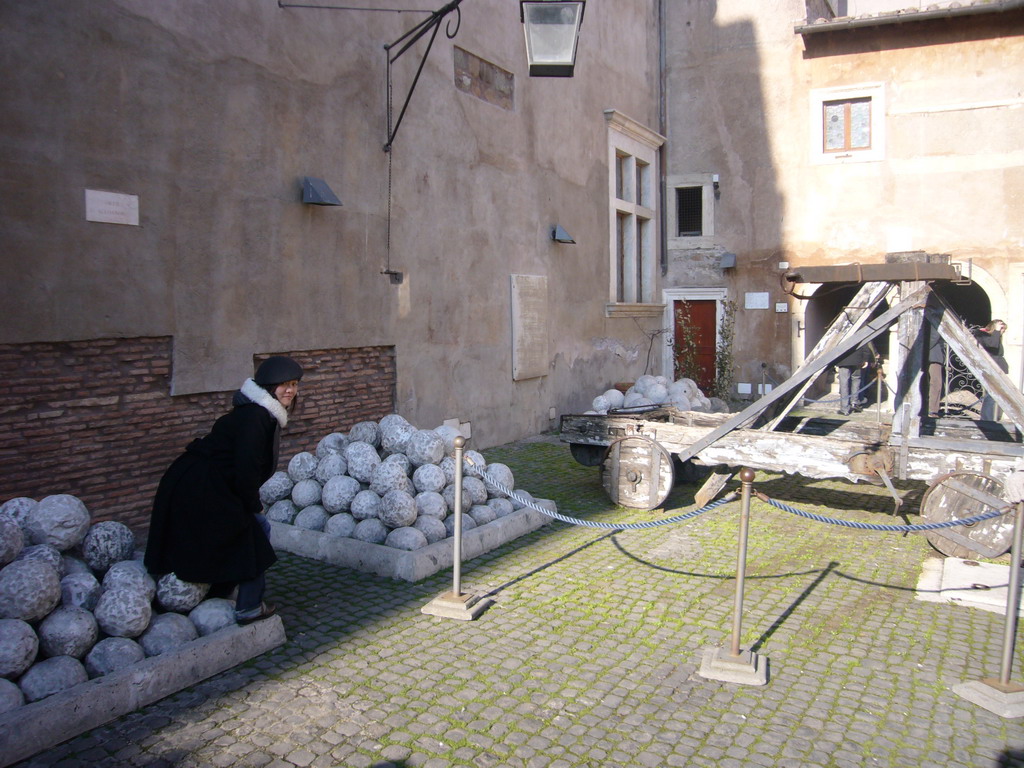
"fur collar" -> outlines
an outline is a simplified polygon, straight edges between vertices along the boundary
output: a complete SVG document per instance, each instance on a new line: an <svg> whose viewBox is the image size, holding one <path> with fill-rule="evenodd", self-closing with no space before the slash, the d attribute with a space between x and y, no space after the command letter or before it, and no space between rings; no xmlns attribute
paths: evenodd
<svg viewBox="0 0 1024 768"><path fill-rule="evenodd" d="M268 391L256 384L254 380L251 378L245 380L240 391L244 396L254 403L264 407L277 421L282 428L286 426L288 421L288 415L287 411L283 405L271 395Z"/></svg>

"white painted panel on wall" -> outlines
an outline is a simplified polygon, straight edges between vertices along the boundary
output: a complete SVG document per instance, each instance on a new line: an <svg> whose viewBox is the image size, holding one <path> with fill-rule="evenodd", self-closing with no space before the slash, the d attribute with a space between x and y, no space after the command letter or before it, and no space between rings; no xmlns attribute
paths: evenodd
<svg viewBox="0 0 1024 768"><path fill-rule="evenodd" d="M86 221L137 226L139 226L139 199L137 195L86 189L85 194Z"/></svg>
<svg viewBox="0 0 1024 768"><path fill-rule="evenodd" d="M744 309L769 309L769 293L765 292L746 292Z"/></svg>
<svg viewBox="0 0 1024 768"><path fill-rule="evenodd" d="M548 351L548 289L546 276L522 275L511 275L512 347L512 368L513 380L521 380L547 375L549 366Z"/></svg>

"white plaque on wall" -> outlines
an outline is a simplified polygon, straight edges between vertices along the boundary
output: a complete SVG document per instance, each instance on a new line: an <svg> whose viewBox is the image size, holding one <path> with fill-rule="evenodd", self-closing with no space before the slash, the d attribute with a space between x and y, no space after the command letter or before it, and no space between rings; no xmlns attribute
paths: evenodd
<svg viewBox="0 0 1024 768"><path fill-rule="evenodd" d="M512 367L513 380L521 380L547 375L549 366L548 351L548 293L546 276L520 275L511 275Z"/></svg>
<svg viewBox="0 0 1024 768"><path fill-rule="evenodd" d="M745 309L769 309L769 292L747 292L745 295Z"/></svg>
<svg viewBox="0 0 1024 768"><path fill-rule="evenodd" d="M139 226L139 203L138 196L128 194L86 189L85 194L86 221L137 226Z"/></svg>

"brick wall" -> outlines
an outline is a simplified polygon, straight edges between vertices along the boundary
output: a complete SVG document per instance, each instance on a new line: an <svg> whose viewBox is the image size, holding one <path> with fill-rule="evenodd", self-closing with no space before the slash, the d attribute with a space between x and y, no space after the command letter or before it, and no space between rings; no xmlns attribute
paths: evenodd
<svg viewBox="0 0 1024 768"><path fill-rule="evenodd" d="M68 342L0 345L0 503L17 496L41 497L59 493L75 494L88 506L94 521L114 519L129 525L141 540L146 531L153 494L164 470L190 440L206 433L214 420L229 409L233 391L170 397L171 337L145 337L126 339L98 339ZM293 356L305 368L297 409L281 438L281 466L297 451L314 449L320 438L333 431L348 431L357 421L380 418L394 409L396 367L393 347L356 348L274 352Z"/></svg>

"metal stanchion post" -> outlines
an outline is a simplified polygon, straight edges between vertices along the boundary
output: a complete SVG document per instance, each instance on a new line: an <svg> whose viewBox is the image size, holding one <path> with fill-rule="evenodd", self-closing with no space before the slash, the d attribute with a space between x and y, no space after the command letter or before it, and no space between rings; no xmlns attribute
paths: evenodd
<svg viewBox="0 0 1024 768"><path fill-rule="evenodd" d="M1024 685L1010 681L1010 677L1015 646L1015 638L1020 605L1020 598L1022 543L1024 539L1024 501L1015 503L1015 519L1008 584L1001 665L999 678L985 678L979 681L973 681L954 686L953 691L964 698L1005 718L1015 718L1024 716Z"/></svg>
<svg viewBox="0 0 1024 768"><path fill-rule="evenodd" d="M422 613L432 615L463 620L474 620L490 605L491 601L472 594L463 594L461 581L462 577L462 556L463 552L462 533L462 505L465 438L459 436L454 439L455 481L455 494L453 516L453 586L450 592L443 593L421 608Z"/></svg>
<svg viewBox="0 0 1024 768"><path fill-rule="evenodd" d="M722 646L705 649L699 674L705 678L751 685L765 685L768 680L768 665L766 659L761 659L754 651L741 651L740 644L744 592L751 492L755 472L746 467L739 474L741 482L741 508L737 552L737 571L732 628L731 647L726 655Z"/></svg>

